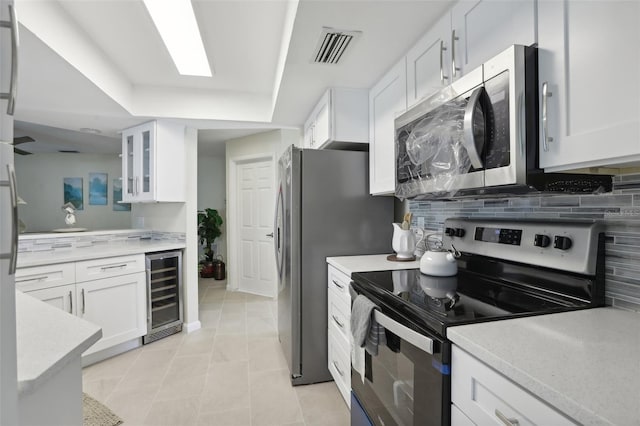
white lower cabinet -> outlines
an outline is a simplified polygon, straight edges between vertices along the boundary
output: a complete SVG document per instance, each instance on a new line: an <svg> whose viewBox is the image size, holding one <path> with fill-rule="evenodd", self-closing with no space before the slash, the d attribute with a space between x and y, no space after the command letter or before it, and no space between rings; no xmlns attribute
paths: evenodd
<svg viewBox="0 0 640 426"><path fill-rule="evenodd" d="M349 292L350 276L329 265L328 270L328 366L338 388L346 403L350 408L351 378L351 345L352 339L350 329L350 318L351 300Z"/></svg>
<svg viewBox="0 0 640 426"><path fill-rule="evenodd" d="M130 256L121 256L77 262L72 262L19 269L16 274L16 285L17 289L69 313L80 317L97 325L102 328L102 338L82 354L86 356L142 336L147 333L147 308L145 262L144 254Z"/></svg>
<svg viewBox="0 0 640 426"><path fill-rule="evenodd" d="M451 378L452 408L452 425L503 425L510 424L523 426L532 425L576 425L573 421L521 387L458 347L453 345L452 352L452 374Z"/></svg>
<svg viewBox="0 0 640 426"><path fill-rule="evenodd" d="M88 355L96 352L136 338L146 334L146 276L144 272L140 272L116 277L78 283L76 289L78 300L78 315L84 319L98 325L102 328L102 338L86 351L83 355Z"/></svg>
<svg viewBox="0 0 640 426"><path fill-rule="evenodd" d="M76 284L70 284L61 286L41 289L27 292L30 295L57 308L76 316L76 309L77 305L76 300Z"/></svg>

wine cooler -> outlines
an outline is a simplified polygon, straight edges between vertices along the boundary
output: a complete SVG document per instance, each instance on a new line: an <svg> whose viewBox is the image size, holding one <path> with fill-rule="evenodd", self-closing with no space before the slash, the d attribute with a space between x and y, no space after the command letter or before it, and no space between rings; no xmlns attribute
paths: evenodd
<svg viewBox="0 0 640 426"><path fill-rule="evenodd" d="M147 344L162 338L181 331L183 322L182 267L182 251L173 251L146 255L147 293L147 329L148 333L143 338L143 344Z"/></svg>

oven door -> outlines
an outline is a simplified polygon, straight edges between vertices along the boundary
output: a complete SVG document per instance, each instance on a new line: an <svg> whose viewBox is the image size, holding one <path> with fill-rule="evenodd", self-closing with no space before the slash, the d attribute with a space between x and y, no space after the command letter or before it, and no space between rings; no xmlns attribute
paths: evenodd
<svg viewBox="0 0 640 426"><path fill-rule="evenodd" d="M449 423L450 403L449 346L443 339L428 333L415 331L416 326L409 324L406 320L394 319L376 309L375 314L377 322L385 328L387 344L378 346L378 354L373 356L361 348L354 348L352 356L352 371L351 375L352 391L363 409L372 423L381 426L400 425L404 426L423 425L445 425ZM446 357L442 356L445 348Z"/></svg>
<svg viewBox="0 0 640 426"><path fill-rule="evenodd" d="M491 144L486 140L493 135L493 116L490 102L483 84L482 66L466 75L439 93L423 101L395 120L396 138L396 195L402 198L433 195L440 197L453 195L460 189L480 188L484 187L485 147Z"/></svg>

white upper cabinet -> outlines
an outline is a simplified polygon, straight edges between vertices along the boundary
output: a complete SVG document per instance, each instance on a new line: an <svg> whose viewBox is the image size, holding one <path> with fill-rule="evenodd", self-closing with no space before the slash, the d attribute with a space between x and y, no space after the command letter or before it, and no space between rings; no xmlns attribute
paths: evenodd
<svg viewBox="0 0 640 426"><path fill-rule="evenodd" d="M454 80L501 52L511 45L516 44L529 46L536 42L536 0L464 0L455 4L451 11L451 19L452 25L449 43L451 47L449 52L452 58L450 74Z"/></svg>
<svg viewBox="0 0 640 426"><path fill-rule="evenodd" d="M312 111L304 126L303 148L332 148L353 147L353 144L367 144L369 139L368 130L368 120L367 105L368 93L367 89L330 88L323 95Z"/></svg>
<svg viewBox="0 0 640 426"><path fill-rule="evenodd" d="M370 145L369 153L370 193L376 195L394 194L395 189L395 136L394 121L396 117L407 109L407 67L404 58L386 73L369 91L369 123Z"/></svg>
<svg viewBox="0 0 640 426"><path fill-rule="evenodd" d="M595 167L633 165L640 165L640 77L640 2L634 1L539 1L538 5L539 33L540 153L540 166L548 172Z"/></svg>
<svg viewBox="0 0 640 426"><path fill-rule="evenodd" d="M184 201L185 187L185 177L184 126L160 121L154 121L131 128L122 131L122 189L124 202L179 202Z"/></svg>
<svg viewBox="0 0 640 426"><path fill-rule="evenodd" d="M450 46L451 24L451 14L447 13L406 53L407 103L410 107L423 98L436 92L450 83L451 61Z"/></svg>

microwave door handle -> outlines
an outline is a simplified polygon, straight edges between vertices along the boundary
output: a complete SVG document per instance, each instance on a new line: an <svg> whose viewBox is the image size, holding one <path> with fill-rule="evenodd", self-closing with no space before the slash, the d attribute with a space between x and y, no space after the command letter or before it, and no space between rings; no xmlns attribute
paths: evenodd
<svg viewBox="0 0 640 426"><path fill-rule="evenodd" d="M465 147L472 165L475 169L479 169L483 168L482 160L476 146L473 131L473 124L475 120L476 112L476 107L480 102L482 93L484 89L482 86L473 91L466 106L464 117L464 131L463 144Z"/></svg>

